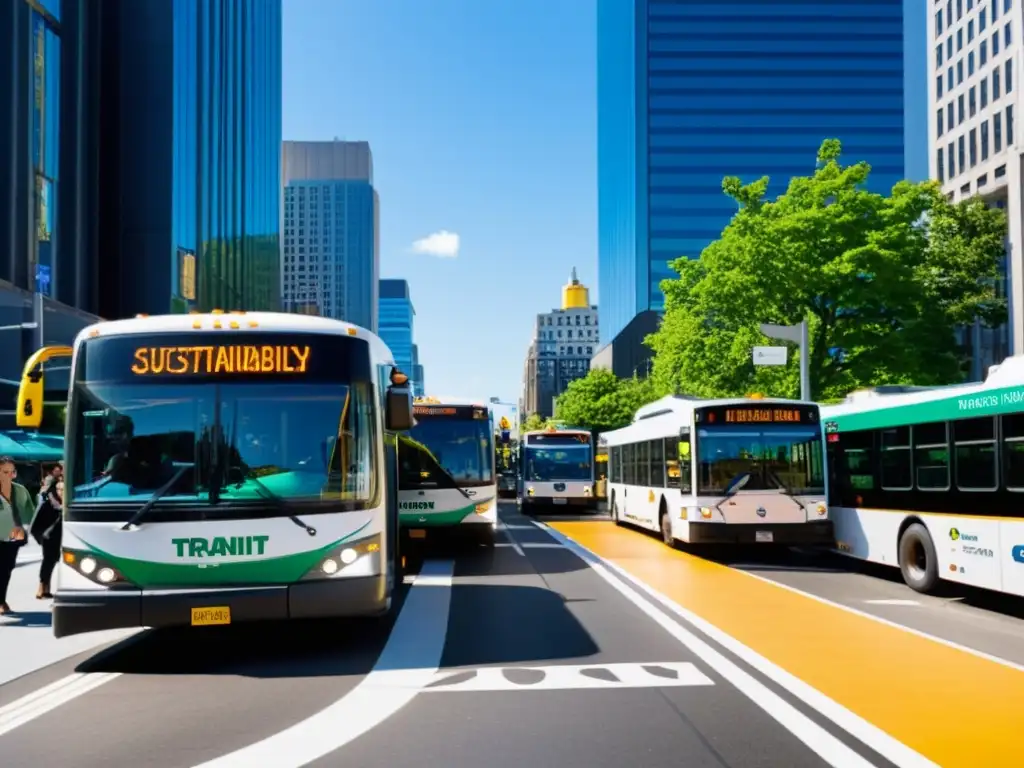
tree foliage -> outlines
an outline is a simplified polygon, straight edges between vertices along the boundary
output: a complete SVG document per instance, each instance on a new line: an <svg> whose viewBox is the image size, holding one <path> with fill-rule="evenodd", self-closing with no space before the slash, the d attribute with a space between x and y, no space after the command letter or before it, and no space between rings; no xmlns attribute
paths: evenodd
<svg viewBox="0 0 1024 768"><path fill-rule="evenodd" d="M520 424L519 429L520 434L531 431L545 430L551 421L535 413L528 415Z"/></svg>
<svg viewBox="0 0 1024 768"><path fill-rule="evenodd" d="M1006 215L976 199L953 205L942 195L938 183L898 182L887 197L865 189L871 168L865 163L842 166L839 141L832 139L822 143L813 175L791 179L787 191L773 201L766 199L767 176L744 186L735 176L723 179L722 190L736 201L739 209L720 237L695 260L681 258L671 264L680 277L662 282L667 307L661 327L646 340L655 352L653 378L656 389L705 396L743 395L755 391L792 398L799 394L798 349L793 345L787 366L753 366L751 351L754 345L781 345L759 333L760 323L791 325L809 319L811 395L817 399L837 397L857 387L890 383L941 384L962 380L966 361L953 336L956 326L979 318L991 326L1006 319L1005 301L996 297L994 284L1004 251Z"/></svg>
<svg viewBox="0 0 1024 768"><path fill-rule="evenodd" d="M619 428L630 424L638 408L656 398L654 386L650 380L633 378L629 379L619 379L610 371L598 368L590 370L585 377L572 381L556 401L556 417L571 426L586 428L599 433Z"/></svg>

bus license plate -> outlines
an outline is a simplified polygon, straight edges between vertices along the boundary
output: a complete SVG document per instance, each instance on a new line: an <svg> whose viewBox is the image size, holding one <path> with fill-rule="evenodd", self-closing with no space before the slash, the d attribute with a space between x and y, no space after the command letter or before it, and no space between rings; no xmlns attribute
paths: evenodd
<svg viewBox="0 0 1024 768"><path fill-rule="evenodd" d="M773 542L773 533L770 531L755 531L755 541L761 543L769 543Z"/></svg>
<svg viewBox="0 0 1024 768"><path fill-rule="evenodd" d="M191 622L192 626L227 625L231 623L230 608L226 606L213 607L191 608Z"/></svg>
<svg viewBox="0 0 1024 768"><path fill-rule="evenodd" d="M413 539L425 539L428 532L424 529L410 529L409 532L409 537Z"/></svg>
<svg viewBox="0 0 1024 768"><path fill-rule="evenodd" d="M567 499L563 498L554 498L553 500L553 504L559 505L563 505L567 504Z"/></svg>

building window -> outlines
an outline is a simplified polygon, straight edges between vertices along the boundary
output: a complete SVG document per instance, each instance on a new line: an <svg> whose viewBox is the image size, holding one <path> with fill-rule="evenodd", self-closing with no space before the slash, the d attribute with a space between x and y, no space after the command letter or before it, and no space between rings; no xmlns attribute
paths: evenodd
<svg viewBox="0 0 1024 768"><path fill-rule="evenodd" d="M31 15L32 31L32 64L33 68L31 148L34 177L34 233L35 246L29 257L29 284L41 293L52 294L54 257L56 242L55 231L59 160L60 93L60 39L42 15L34 10Z"/></svg>

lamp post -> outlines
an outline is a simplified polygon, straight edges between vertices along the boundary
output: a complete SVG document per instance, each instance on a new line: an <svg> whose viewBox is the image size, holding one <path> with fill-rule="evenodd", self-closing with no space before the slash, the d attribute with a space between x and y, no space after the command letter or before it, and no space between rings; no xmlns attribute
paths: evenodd
<svg viewBox="0 0 1024 768"><path fill-rule="evenodd" d="M798 324L789 326L769 324L760 324L760 331L769 338L799 343L800 389L800 398L805 401L810 401L811 397L809 375L809 335L807 319Z"/></svg>

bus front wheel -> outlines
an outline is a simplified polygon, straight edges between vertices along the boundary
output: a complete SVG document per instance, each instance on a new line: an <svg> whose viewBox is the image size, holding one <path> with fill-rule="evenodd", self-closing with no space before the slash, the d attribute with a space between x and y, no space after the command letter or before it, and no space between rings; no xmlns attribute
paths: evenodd
<svg viewBox="0 0 1024 768"><path fill-rule="evenodd" d="M911 588L920 593L928 593L933 591L939 580L937 556L931 537L925 526L919 523L913 523L904 532L899 540L898 551L899 566L904 580Z"/></svg>

